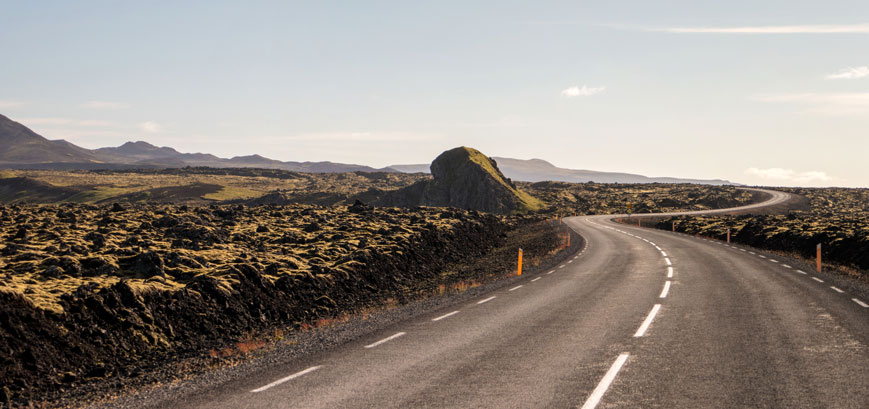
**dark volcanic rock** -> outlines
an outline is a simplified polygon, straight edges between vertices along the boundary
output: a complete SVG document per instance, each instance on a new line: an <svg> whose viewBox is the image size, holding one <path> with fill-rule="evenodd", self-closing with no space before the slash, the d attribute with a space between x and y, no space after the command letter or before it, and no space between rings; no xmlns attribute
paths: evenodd
<svg viewBox="0 0 869 409"><path fill-rule="evenodd" d="M497 213L506 213L537 210L542 207L542 202L524 192L517 189L515 185L500 172L495 161L472 148L460 147L442 153L432 162L431 169L433 180L421 181L402 189L387 194L379 201L378 205L403 207L424 206L455 207Z"/></svg>

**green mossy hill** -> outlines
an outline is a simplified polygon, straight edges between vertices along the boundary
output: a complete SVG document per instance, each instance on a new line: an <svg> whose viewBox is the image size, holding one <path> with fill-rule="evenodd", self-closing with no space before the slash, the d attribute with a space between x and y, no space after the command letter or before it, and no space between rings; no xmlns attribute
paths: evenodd
<svg viewBox="0 0 869 409"><path fill-rule="evenodd" d="M496 162L476 149L465 147L458 147L442 153L431 164L432 180L424 180L402 189L387 194L378 204L388 206L444 206L498 213L521 213L539 210L545 205L540 200L520 190L507 178L499 170Z"/></svg>

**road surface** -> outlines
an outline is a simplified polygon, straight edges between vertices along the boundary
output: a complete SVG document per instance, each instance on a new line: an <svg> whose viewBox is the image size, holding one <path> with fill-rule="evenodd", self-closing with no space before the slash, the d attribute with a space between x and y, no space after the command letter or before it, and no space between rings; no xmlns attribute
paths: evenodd
<svg viewBox="0 0 869 409"><path fill-rule="evenodd" d="M488 293L468 302L402 322L330 351L288 363L166 404L170 406L204 408L324 408L495 407L499 408L648 407L804 407L869 408L869 301L834 286L827 279L790 260L746 248L668 232L610 223L611 215L567 218L566 222L586 238L586 248L555 269L525 278L512 286ZM777 192L765 205L780 203L788 196Z"/></svg>

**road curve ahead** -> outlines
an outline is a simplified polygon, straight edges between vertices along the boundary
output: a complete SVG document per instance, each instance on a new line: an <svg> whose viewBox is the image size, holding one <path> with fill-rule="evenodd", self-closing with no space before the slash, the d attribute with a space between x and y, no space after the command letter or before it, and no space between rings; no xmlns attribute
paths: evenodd
<svg viewBox="0 0 869 409"><path fill-rule="evenodd" d="M402 322L329 351L291 362L170 402L164 406L207 408L323 408L494 407L500 408L689 407L804 407L869 408L869 302L836 287L795 262L750 249L662 231L637 228L608 221L612 216L571 217L565 221L587 239L586 248L559 266L461 304ZM788 195L775 192L767 205L785 201Z"/></svg>

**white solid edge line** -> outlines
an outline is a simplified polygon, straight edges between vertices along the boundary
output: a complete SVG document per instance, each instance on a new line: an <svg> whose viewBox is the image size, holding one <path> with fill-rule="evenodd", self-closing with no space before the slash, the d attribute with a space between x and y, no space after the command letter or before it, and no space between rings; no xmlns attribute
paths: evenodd
<svg viewBox="0 0 869 409"><path fill-rule="evenodd" d="M543 277L537 277L533 279L532 278L531 282L534 282L541 279Z"/></svg>
<svg viewBox="0 0 869 409"><path fill-rule="evenodd" d="M673 276L673 267L668 267L667 270L668 268L667 276L668 278L672 278Z"/></svg>
<svg viewBox="0 0 869 409"><path fill-rule="evenodd" d="M507 291L511 292L518 289L523 287L523 285L519 285L517 286L512 288Z"/></svg>
<svg viewBox="0 0 869 409"><path fill-rule="evenodd" d="M459 309L455 311L451 312L438 317L432 319L432 321L438 321L448 317L456 314L459 313Z"/></svg>
<svg viewBox="0 0 869 409"><path fill-rule="evenodd" d="M317 370L323 366L314 366L280 379L261 387L250 391L252 393L256 393L264 391L268 389L304 375Z"/></svg>
<svg viewBox="0 0 869 409"><path fill-rule="evenodd" d="M477 304L482 304L487 302L491 300L496 298L496 296L494 296L478 301Z"/></svg>
<svg viewBox="0 0 869 409"><path fill-rule="evenodd" d="M852 298L852 302L853 301L859 305L864 308L869 308L869 305L868 305L860 300L856 298Z"/></svg>
<svg viewBox="0 0 869 409"><path fill-rule="evenodd" d="M620 370L625 363L629 356L629 353L621 353L619 356L611 366L592 393L581 407L581 409L592 409L597 406L617 375Z"/></svg>
<svg viewBox="0 0 869 409"><path fill-rule="evenodd" d="M660 298L666 298L667 295L669 291L671 283L671 281L667 280L669 281L666 281L663 289L659 297Z"/></svg>
<svg viewBox="0 0 869 409"><path fill-rule="evenodd" d="M670 266L672 265L671 261L668 257L664 257L666 258L664 259L667 265Z"/></svg>
<svg viewBox="0 0 869 409"><path fill-rule="evenodd" d="M831 286L830 288L839 293L844 293L844 291L834 286Z"/></svg>
<svg viewBox="0 0 869 409"><path fill-rule="evenodd" d="M392 340L402 336L406 334L405 332L400 332L393 335L373 343L365 346L365 348L372 348Z"/></svg>
<svg viewBox="0 0 869 409"><path fill-rule="evenodd" d="M822 282L825 282L823 280L816 277L810 277L814 280L818 282L824 283Z"/></svg>
<svg viewBox="0 0 869 409"><path fill-rule="evenodd" d="M661 304L655 304L644 321L643 322L634 335L634 337L641 337L644 335L661 306Z"/></svg>

